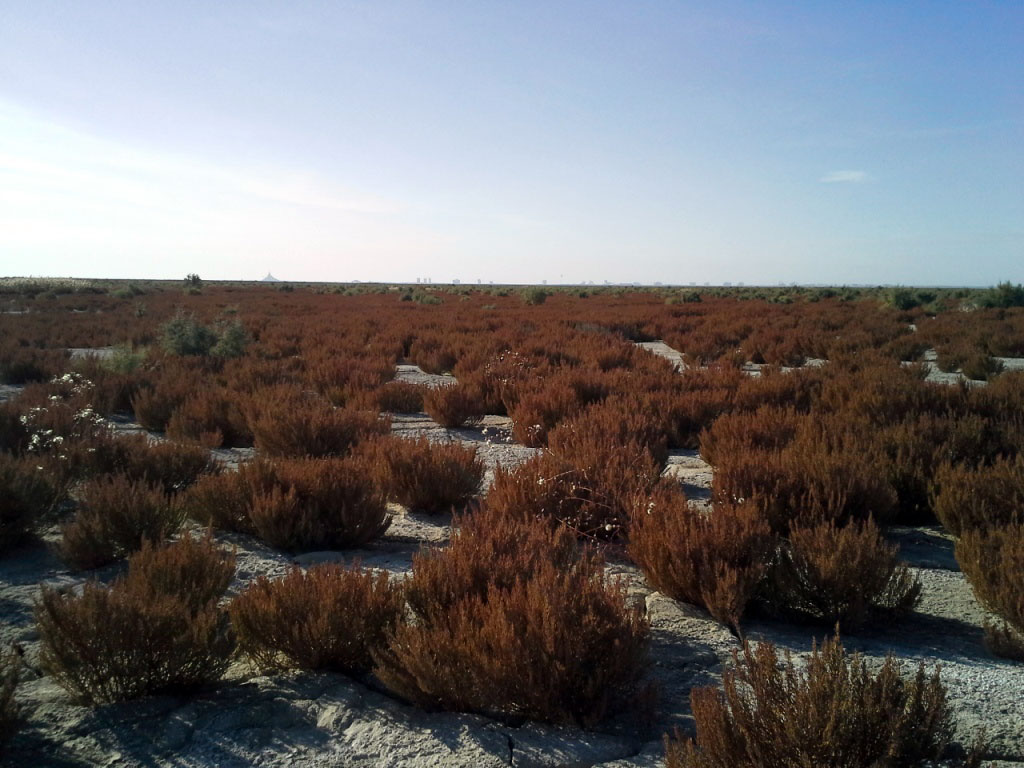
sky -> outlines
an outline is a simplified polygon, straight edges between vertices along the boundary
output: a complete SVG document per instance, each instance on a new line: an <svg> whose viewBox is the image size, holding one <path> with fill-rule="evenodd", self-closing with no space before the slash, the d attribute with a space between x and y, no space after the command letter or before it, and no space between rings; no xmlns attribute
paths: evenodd
<svg viewBox="0 0 1024 768"><path fill-rule="evenodd" d="M785 283L975 285L1024 281L1024 2L837 2L594 0L245 2L0 0L0 275L147 278L259 279L269 271L282 280L483 282Z"/></svg>

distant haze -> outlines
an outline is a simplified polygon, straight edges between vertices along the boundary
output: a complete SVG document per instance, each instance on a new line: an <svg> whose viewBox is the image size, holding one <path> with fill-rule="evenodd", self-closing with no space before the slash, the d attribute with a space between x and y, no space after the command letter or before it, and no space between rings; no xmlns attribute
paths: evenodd
<svg viewBox="0 0 1024 768"><path fill-rule="evenodd" d="M191 271L210 279L341 280L501 282L828 283L987 284L1024 277L1024 3L625 2L138 2L7 0L0 10L0 274L179 279Z"/></svg>

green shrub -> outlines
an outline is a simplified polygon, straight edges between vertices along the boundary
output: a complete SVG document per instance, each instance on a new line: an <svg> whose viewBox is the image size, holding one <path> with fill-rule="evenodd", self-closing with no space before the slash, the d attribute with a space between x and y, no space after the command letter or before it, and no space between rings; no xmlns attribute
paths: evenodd
<svg viewBox="0 0 1024 768"><path fill-rule="evenodd" d="M774 645L764 642L755 647L745 642L741 653L733 651L733 666L723 674L723 689L697 688L690 695L696 727L696 741L666 738L667 768L775 768L779 766L842 766L850 768L875 768L879 766L914 766L942 757L953 734L952 718L938 670L928 677L922 664L913 678L902 679L899 665L891 655L874 675L858 653L849 659L837 637L814 649L805 666L796 665L787 651L781 663Z"/></svg>
<svg viewBox="0 0 1024 768"><path fill-rule="evenodd" d="M46 671L79 702L95 705L160 693L184 693L218 680L227 667L234 645L225 615L216 606L234 572L234 560L218 551L209 538L198 541L187 538L159 548L145 547L130 559L127 574L108 587L88 581L78 595L44 587L35 613L41 642L40 663Z"/></svg>
<svg viewBox="0 0 1024 768"><path fill-rule="evenodd" d="M208 355L218 340L217 335L214 330L203 325L191 314L179 310L172 319L161 328L162 336L162 346L168 353L181 356Z"/></svg>
<svg viewBox="0 0 1024 768"><path fill-rule="evenodd" d="M321 565L304 572L296 566L283 578L271 580L261 576L231 602L230 613L240 651L265 670L291 667L352 673L369 671L373 663L370 651L383 647L404 611L404 599L400 582L390 579L386 571L373 572L359 567L346 568L336 565Z"/></svg>
<svg viewBox="0 0 1024 768"><path fill-rule="evenodd" d="M243 355L250 340L249 335L244 325L240 321L236 320L231 322L222 322L215 330L217 340L210 350L210 354L216 357L225 358L235 358Z"/></svg>

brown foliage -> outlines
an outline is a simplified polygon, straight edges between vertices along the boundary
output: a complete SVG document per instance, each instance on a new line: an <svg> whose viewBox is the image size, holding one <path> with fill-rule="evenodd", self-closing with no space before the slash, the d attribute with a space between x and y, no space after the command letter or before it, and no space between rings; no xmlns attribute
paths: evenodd
<svg viewBox="0 0 1024 768"><path fill-rule="evenodd" d="M774 539L768 524L759 518L754 510L719 506L707 514L690 508L682 491L675 482L665 481L634 512L629 535L628 551L653 586L670 597L703 607L718 621L737 630L745 608L754 595L765 574L774 550Z"/></svg>
<svg viewBox="0 0 1024 768"><path fill-rule="evenodd" d="M852 768L874 768L878 766L910 766L942 757L953 735L952 718L938 671L928 677L922 664L913 678L902 679L899 665L891 655L874 675L858 653L849 659L837 637L814 648L805 666L798 667L787 652L781 662L773 644L744 645L741 653L733 651L733 666L723 674L723 689L697 688L690 695L696 726L696 741L666 738L667 768L773 768L777 766L845 766Z"/></svg>
<svg viewBox="0 0 1024 768"><path fill-rule="evenodd" d="M30 536L41 518L54 508L61 493L51 483L46 472L39 468L32 458L16 458L8 454L0 453L0 554L4 554Z"/></svg>
<svg viewBox="0 0 1024 768"><path fill-rule="evenodd" d="M483 415L482 406L477 394L470 388L462 384L447 385L426 389L423 395L423 406L428 415L437 423L447 428L457 428L478 422Z"/></svg>
<svg viewBox="0 0 1024 768"><path fill-rule="evenodd" d="M128 573L108 587L88 581L78 595L44 587L35 613L41 641L40 663L78 701L95 705L159 693L178 693L201 687L219 678L227 667L234 644L227 627L226 617L216 606L234 571L233 559L224 557L208 539L197 542L187 538L163 547L143 549L130 560Z"/></svg>
<svg viewBox="0 0 1024 768"><path fill-rule="evenodd" d="M167 494L183 490L203 475L220 473L220 466L210 455L208 450L199 445L178 443L171 441L152 442L146 435L131 435L113 438L98 445L93 457L93 470L99 473L121 473L132 479L159 485Z"/></svg>
<svg viewBox="0 0 1024 768"><path fill-rule="evenodd" d="M591 725L636 692L645 665L648 626L639 609L628 607L624 586L606 581L600 557L588 550L576 561L559 562L560 554L572 541L539 521L522 520L504 529L509 538L502 539L480 528L459 531L459 545L422 556L415 563L409 584L411 605L418 608L418 622L399 625L388 649L377 654L377 674L386 685L400 695L425 707L476 712L502 717L524 717L546 721ZM459 563L465 558L478 565L498 548L512 567L500 569L492 581L471 564L468 569ZM472 591L462 591L461 579L468 575L477 583ZM453 582L443 578L444 572L455 574ZM424 562L429 574L424 582Z"/></svg>
<svg viewBox="0 0 1024 768"><path fill-rule="evenodd" d="M463 506L479 493L484 467L475 449L456 442L446 443L432 443L427 437L413 439L393 438L377 441L367 449L367 457L378 471L378 479L388 498L412 509L433 513Z"/></svg>
<svg viewBox="0 0 1024 768"><path fill-rule="evenodd" d="M375 572L358 567L344 568L338 565L319 565L304 572L296 566L283 578L271 580L261 576L231 602L231 620L238 637L239 649L260 667L266 669L293 667L351 673L369 671L373 663L370 651L383 647L403 612L404 598L400 582L390 579L386 571Z"/></svg>
<svg viewBox="0 0 1024 768"><path fill-rule="evenodd" d="M20 664L20 659L14 651L3 651L0 655L0 752L21 726L22 720L21 713L14 696L19 681L18 668Z"/></svg>
<svg viewBox="0 0 1024 768"><path fill-rule="evenodd" d="M984 529L965 529L955 548L955 556L975 595L981 604L999 617L1000 623L986 624L986 637L993 652L1012 658L1024 660L1024 523Z"/></svg>
<svg viewBox="0 0 1024 768"><path fill-rule="evenodd" d="M375 412L358 410L354 408L334 408L329 402L314 394L293 390L275 391L254 394L248 411L256 449L268 457L319 457L343 455L359 442L369 436L389 433L390 420L379 418Z"/></svg>
<svg viewBox="0 0 1024 768"><path fill-rule="evenodd" d="M935 514L946 529L956 537L969 529L981 529L1024 522L1024 454L1013 458L999 458L990 465L976 468L948 463L940 467L936 474L932 502Z"/></svg>
<svg viewBox="0 0 1024 768"><path fill-rule="evenodd" d="M424 387L404 381L389 381L377 389L374 394L377 407L380 411L396 413L418 413L424 410Z"/></svg>
<svg viewBox="0 0 1024 768"><path fill-rule="evenodd" d="M516 404L508 409L509 414L513 421L512 435L519 442L530 447L542 447L547 445L549 432L563 420L577 413L583 407L573 387L562 381L552 381L545 388L520 395Z"/></svg>
<svg viewBox="0 0 1024 768"><path fill-rule="evenodd" d="M864 626L868 620L881 614L899 615L910 611L919 598L921 585L897 559L897 546L887 545L871 519L862 523L852 521L840 528L830 521L807 527L797 526L792 528L771 570L766 593L769 603L777 610L801 618L851 630Z"/></svg>
<svg viewBox="0 0 1024 768"><path fill-rule="evenodd" d="M167 423L166 432L169 437L186 442L195 442L208 447L248 447L253 445L253 435L242 412L238 394L224 389L203 389L182 402L174 411Z"/></svg>
<svg viewBox="0 0 1024 768"><path fill-rule="evenodd" d="M72 521L63 528L63 536L58 548L60 556L73 567L82 569L95 568L114 561L141 548L144 541L160 541L174 534L180 527L185 515L176 499L167 497L160 486L133 480L122 474L96 478L84 484L80 492L80 505Z"/></svg>
<svg viewBox="0 0 1024 768"><path fill-rule="evenodd" d="M714 496L719 503L749 505L757 508L776 532L785 533L795 521L814 522L831 520L842 522L851 519L867 519L870 515L885 521L896 505L895 493L880 472L877 460L861 451L829 446L822 440L797 440L780 450L735 449L721 456L715 470Z"/></svg>

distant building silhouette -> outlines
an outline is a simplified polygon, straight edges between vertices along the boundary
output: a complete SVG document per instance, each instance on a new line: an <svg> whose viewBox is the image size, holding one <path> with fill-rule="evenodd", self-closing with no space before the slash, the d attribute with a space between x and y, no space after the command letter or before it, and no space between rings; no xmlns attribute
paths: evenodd
<svg viewBox="0 0 1024 768"><path fill-rule="evenodd" d="M276 278L269 272L267 274L260 282L271 282L275 283L281 281Z"/></svg>

